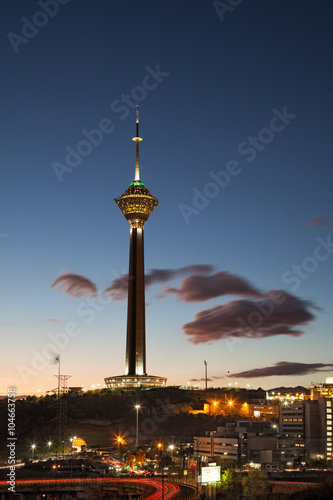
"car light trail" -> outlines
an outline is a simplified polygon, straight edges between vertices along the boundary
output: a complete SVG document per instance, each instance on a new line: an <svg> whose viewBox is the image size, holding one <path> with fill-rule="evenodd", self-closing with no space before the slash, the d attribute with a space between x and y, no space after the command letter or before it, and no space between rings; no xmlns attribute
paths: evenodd
<svg viewBox="0 0 333 500"><path fill-rule="evenodd" d="M63 479L35 479L37 480L29 479L16 480L16 486L25 486L37 485L43 486L50 485L48 486L63 485L74 485L88 483L97 485L111 483L122 483L145 484L154 487L156 491L145 498L148 500L159 500L162 496L162 487L161 482L149 479L125 478L67 478ZM164 500L170 500L181 491L178 485L172 483L164 482ZM0 481L0 487L8 485L6 481Z"/></svg>

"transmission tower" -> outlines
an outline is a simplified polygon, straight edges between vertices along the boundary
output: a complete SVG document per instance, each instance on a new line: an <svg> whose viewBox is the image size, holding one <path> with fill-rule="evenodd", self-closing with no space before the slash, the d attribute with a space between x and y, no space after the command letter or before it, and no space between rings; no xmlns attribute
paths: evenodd
<svg viewBox="0 0 333 500"><path fill-rule="evenodd" d="M67 404L66 399L63 398L62 395L68 393L68 389L67 382L71 375L61 375L60 368L60 355L56 357L56 362L59 362L58 375L54 375L58 380L58 388L54 391L57 395L57 419L56 417L57 425L57 431L60 448L59 452L62 457L64 453L64 442L67 435Z"/></svg>

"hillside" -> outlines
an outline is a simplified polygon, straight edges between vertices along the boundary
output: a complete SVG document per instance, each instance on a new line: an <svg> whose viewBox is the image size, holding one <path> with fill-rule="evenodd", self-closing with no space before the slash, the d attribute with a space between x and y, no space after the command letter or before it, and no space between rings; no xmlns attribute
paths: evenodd
<svg viewBox="0 0 333 500"><path fill-rule="evenodd" d="M189 411L202 409L204 404L216 400L224 400L231 397L240 401L263 396L261 392L230 389L210 389L206 391L181 390L172 386L158 389L126 391L120 392L102 391L98 393L87 392L82 395L64 395L61 399L63 414L67 414L65 434L68 439L74 435L82 437L86 441L88 446L114 446L116 434L124 436L126 441L130 442L135 438L136 428L136 415L135 404L140 404L139 417L140 443L162 440L190 441L194 435L202 435L205 431L214 429L225 422L225 417L202 414L192 415ZM56 440L58 435L57 419L59 402L53 395L42 398L29 398L16 402L16 430L18 455L25 455L32 443L45 443L50 440ZM7 402L3 399L0 403L0 428L6 428L7 412ZM3 435L2 444L5 444L6 435ZM233 418L228 416L229 421Z"/></svg>

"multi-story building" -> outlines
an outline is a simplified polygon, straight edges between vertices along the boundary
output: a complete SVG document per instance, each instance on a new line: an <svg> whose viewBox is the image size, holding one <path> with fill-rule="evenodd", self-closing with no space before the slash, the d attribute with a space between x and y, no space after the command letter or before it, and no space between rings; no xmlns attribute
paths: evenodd
<svg viewBox="0 0 333 500"><path fill-rule="evenodd" d="M325 456L326 460L333 460L332 437L332 418L333 402L333 398L332 398L325 400L325 406L323 414L325 415L324 417L324 421L323 426L327 427L326 428L326 433L324 443L325 441Z"/></svg>
<svg viewBox="0 0 333 500"><path fill-rule="evenodd" d="M298 401L291 403L286 403L280 406L279 421L279 433L281 437L286 438L292 438L296 440L304 442L305 436L305 408L304 401Z"/></svg>
<svg viewBox="0 0 333 500"><path fill-rule="evenodd" d="M313 460L333 460L332 436L333 430L333 380L326 379L326 383L321 385L321 392L317 384L316 390L311 393L311 399L288 400L279 405L279 425L263 420L246 420L235 423L227 423L225 427L219 427L213 432L207 432L205 437L194 437L194 453L208 458L219 457L223 459L232 458L242 462L255 461L262 463L278 463L289 466L300 465ZM248 407L248 412L245 418L250 417L251 413Z"/></svg>
<svg viewBox="0 0 333 500"><path fill-rule="evenodd" d="M294 463L299 460L314 460L321 459L332 460L332 406L333 398L320 398L313 400L298 401L280 407L279 429L281 439L279 443L283 462L289 462Z"/></svg>
<svg viewBox="0 0 333 500"><path fill-rule="evenodd" d="M227 423L225 427L218 427L216 431L206 432L205 437L194 437L194 454L200 456L209 458L218 457L225 459L232 459L240 461L243 463L253 460L258 460L262 463L271 463L273 459L273 454L277 449L277 440L276 431L270 422L266 421L238 421L237 424L233 423Z"/></svg>
<svg viewBox="0 0 333 500"><path fill-rule="evenodd" d="M314 400L321 398L333 398L333 377L326 377L325 383L322 383L314 385L311 389L311 399Z"/></svg>
<svg viewBox="0 0 333 500"><path fill-rule="evenodd" d="M308 457L311 459L324 459L329 461L333 459L332 452L332 418L333 398L321 398L314 401L309 401L306 410L306 448L308 452Z"/></svg>

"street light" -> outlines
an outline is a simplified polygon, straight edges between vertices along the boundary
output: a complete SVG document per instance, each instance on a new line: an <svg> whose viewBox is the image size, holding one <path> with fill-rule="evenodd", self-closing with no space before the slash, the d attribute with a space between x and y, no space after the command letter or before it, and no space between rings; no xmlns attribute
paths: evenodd
<svg viewBox="0 0 333 500"><path fill-rule="evenodd" d="M164 500L164 472L163 455L163 451L164 447L163 443L158 443L157 446L160 451L160 462L161 470L162 478L161 476L162 482L162 500Z"/></svg>
<svg viewBox="0 0 333 500"><path fill-rule="evenodd" d="M34 457L34 451L36 447L36 444L32 444L31 446L32 454L32 461Z"/></svg>
<svg viewBox="0 0 333 500"><path fill-rule="evenodd" d="M162 459L163 447L163 443L159 443L161 442L157 443L157 447L159 451L159 455L160 467L162 467ZM162 475L163 473L163 467L162 469Z"/></svg>
<svg viewBox="0 0 333 500"><path fill-rule="evenodd" d="M125 444L126 444L126 442L123 437L119 435L115 437L115 440L117 444L119 457L121 458L122 445Z"/></svg>
<svg viewBox="0 0 333 500"><path fill-rule="evenodd" d="M204 361L205 369L205 388L207 391L207 363L208 362Z"/></svg>
<svg viewBox="0 0 333 500"><path fill-rule="evenodd" d="M141 407L141 406L137 404L135 407L137 413L136 414L136 446L138 449L139 437L139 415L139 410Z"/></svg>

